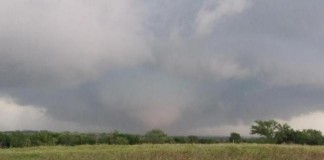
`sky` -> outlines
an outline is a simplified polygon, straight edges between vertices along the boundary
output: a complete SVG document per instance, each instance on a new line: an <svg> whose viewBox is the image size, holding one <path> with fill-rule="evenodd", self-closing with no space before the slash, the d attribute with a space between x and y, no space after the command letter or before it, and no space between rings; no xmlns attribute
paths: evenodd
<svg viewBox="0 0 324 160"><path fill-rule="evenodd" d="M226 135L234 131L248 136L250 126L256 120L265 120L272 119L288 123L296 129L312 128L324 131L324 74L322 70L324 66L324 21L322 20L324 1L320 0L199 0L68 0L1 0L0 8L0 130L37 130L97 132L108 132L116 129L122 132L141 133L158 127L171 135Z"/></svg>

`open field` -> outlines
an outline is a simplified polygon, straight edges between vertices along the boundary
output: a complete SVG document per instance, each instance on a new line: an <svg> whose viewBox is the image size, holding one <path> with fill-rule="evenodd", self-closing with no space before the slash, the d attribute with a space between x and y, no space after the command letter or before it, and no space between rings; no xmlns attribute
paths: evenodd
<svg viewBox="0 0 324 160"><path fill-rule="evenodd" d="M285 145L267 145L245 144L233 145L235 144L224 144L202 145L194 144L192 145L188 144L184 145L178 144L154 145L150 145L135 145L134 146L128 145L124 146L118 145L103 145L67 147L62 146L48 147L17 148L13 149L0 149L0 160L77 160L152 160L197 160L220 159L233 159L250 160L254 159L277 160L281 159L286 160L317 160L324 159L324 147Z"/></svg>

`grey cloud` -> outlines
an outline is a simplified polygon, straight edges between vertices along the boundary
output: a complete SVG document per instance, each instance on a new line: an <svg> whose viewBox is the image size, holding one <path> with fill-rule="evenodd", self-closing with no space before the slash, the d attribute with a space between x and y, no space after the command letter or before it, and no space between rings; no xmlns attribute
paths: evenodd
<svg viewBox="0 0 324 160"><path fill-rule="evenodd" d="M151 1L112 0L108 1L26 1L0 1L0 92L4 95L9 95L19 104L37 106L46 110L46 114L53 118L80 124L87 128L96 128L100 126L103 130L114 128L124 131L139 132L152 128L159 127L173 134L181 134L197 128L210 128L215 126L234 125L240 122L248 124L256 119L273 118L288 119L299 114L323 109L324 89L324 74L320 71L324 66L321 62L323 48L321 44L323 35L323 24L321 20L323 1L315 1L291 0L287 1L245 0L240 1L226 0L187 1L183 0Z"/></svg>
<svg viewBox="0 0 324 160"><path fill-rule="evenodd" d="M146 45L144 31L141 26L141 20L140 13L132 8L132 1L98 1L94 6L85 1L54 1L56 2L44 1L42 6L38 2L32 1L11 1L9 2L2 2L6 8L2 8L1 25L1 74L9 76L0 80L4 85L14 83L20 84L29 83L34 86L38 86L45 82L43 86L56 84L75 85L87 80L95 79L108 69L115 67L119 67L130 66L150 60L150 55L149 50Z"/></svg>

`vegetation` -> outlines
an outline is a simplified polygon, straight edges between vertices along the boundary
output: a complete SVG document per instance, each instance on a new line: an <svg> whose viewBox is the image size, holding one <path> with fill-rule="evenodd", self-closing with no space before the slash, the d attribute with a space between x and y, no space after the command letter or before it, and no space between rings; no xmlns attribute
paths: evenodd
<svg viewBox="0 0 324 160"><path fill-rule="evenodd" d="M260 145L252 144L213 144L209 145L195 144L165 144L161 145L155 144L144 144L142 145L91 145L93 146L86 145L70 147L64 146L31 147L27 148L22 148L4 149L0 150L0 160L40 160L44 159L49 160L102 160L106 159L113 160L218 160L248 160L255 159L278 160L282 159L287 160L319 160L324 158L324 147L294 146L296 145L270 145L264 144Z"/></svg>
<svg viewBox="0 0 324 160"><path fill-rule="evenodd" d="M239 133L236 133L234 132L230 134L229 141L235 143L240 143L242 139Z"/></svg>
<svg viewBox="0 0 324 160"><path fill-rule="evenodd" d="M255 125L252 125L251 130L251 134L256 134L265 137L265 143L273 143L280 144L284 143L291 144L291 143L296 144L321 145L324 145L324 138L321 131L316 130L312 129L306 129L301 131L292 129L288 124L281 124L273 120L265 121L263 121L257 120Z"/></svg>
<svg viewBox="0 0 324 160"><path fill-rule="evenodd" d="M148 143L159 144L168 142L172 142L171 138L168 137L167 134L162 131L163 130L158 129L154 129L150 131L148 131L144 136L144 140L142 141Z"/></svg>
<svg viewBox="0 0 324 160"><path fill-rule="evenodd" d="M139 135L120 133L116 130L110 133L89 133L67 132L58 133L47 131L22 131L0 132L0 148L24 147L43 146L54 146L58 145L63 146L90 145L100 144L121 145L125 145L146 144L144 143L153 144L176 143L195 143L208 144L221 142L225 142L227 140L223 138L209 137L187 136L169 136L160 129L154 129L149 131L144 135Z"/></svg>
<svg viewBox="0 0 324 160"><path fill-rule="evenodd" d="M275 137L278 130L278 125L279 123L273 120L266 121L262 121L259 120L255 121L256 125L252 125L251 130L251 134L258 134L266 137L269 143L274 142Z"/></svg>
<svg viewBox="0 0 324 160"><path fill-rule="evenodd" d="M239 133L231 133L229 138L219 137L200 137L192 135L188 136L169 136L160 129L155 129L148 131L143 135L139 135L120 133L116 130L110 133L89 133L67 132L58 133L47 131L22 131L0 132L0 148L24 147L43 146L54 146L58 145L65 146L88 145L100 144L121 145L150 144L162 144L167 143L172 144L176 143L181 144L211 144L223 142L240 143L242 142L249 143L290 144L297 144L320 145L324 145L324 139L321 131L311 129L301 130L294 130L287 124L281 124L273 120L265 121L257 120L251 127L251 134L260 135L260 138L242 138Z"/></svg>
<svg viewBox="0 0 324 160"><path fill-rule="evenodd" d="M47 131L22 131L0 132L0 148L8 148L6 149L0 149L0 160L38 160L42 159L53 160L59 159L66 160L94 160L107 159L118 160L139 159L162 160L160 159L176 160L191 159L189 160L212 159L240 159L244 160L257 159L278 160L276 159L308 160L324 159L324 146L316 146L310 147L309 145L324 145L324 139L321 132L313 129L297 130L292 129L288 124L281 124L273 120L265 121L257 120L251 127L251 134L261 136L254 138L242 138L240 134L235 132L231 133L229 137L201 137L192 135L186 136L169 136L160 129L155 129L148 131L143 135L138 135L121 133L116 130L109 133L91 133L63 132L59 133ZM308 145L272 145L274 144L308 144ZM240 144L230 144L232 143L242 143Z"/></svg>

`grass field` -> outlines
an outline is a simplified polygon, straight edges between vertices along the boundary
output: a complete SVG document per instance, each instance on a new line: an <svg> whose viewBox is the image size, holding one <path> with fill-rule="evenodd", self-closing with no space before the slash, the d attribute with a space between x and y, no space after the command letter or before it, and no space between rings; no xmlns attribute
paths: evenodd
<svg viewBox="0 0 324 160"><path fill-rule="evenodd" d="M160 145L150 145L145 145L126 146L108 145L81 146L71 147L66 147L62 146L48 147L17 148L13 149L0 149L0 160L205 160L222 159L229 160L233 159L250 160L254 159L277 160L320 160L324 159L324 147L285 145L267 145L245 144L238 144L240 145L230 144L196 145L197 144L189 145L172 144Z"/></svg>

